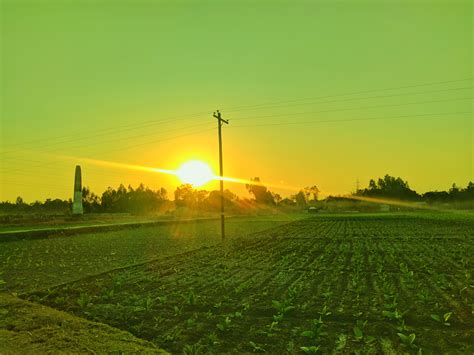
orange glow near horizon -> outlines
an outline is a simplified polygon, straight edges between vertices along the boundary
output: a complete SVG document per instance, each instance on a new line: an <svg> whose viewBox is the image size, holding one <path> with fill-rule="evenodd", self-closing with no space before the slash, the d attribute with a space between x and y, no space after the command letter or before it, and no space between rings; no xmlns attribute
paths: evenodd
<svg viewBox="0 0 474 355"><path fill-rule="evenodd" d="M69 156L68 158L89 163L100 166L104 166L130 170L136 170L154 173L158 173L176 176L181 183L193 185L195 187L201 187L212 181L221 181L242 184L249 184L265 186L271 188L276 188L289 191L298 191L302 189L300 188L286 185L267 182L261 182L259 183L251 180L225 176L221 177L214 174L210 165L204 161L195 159L187 161L181 164L179 168L175 170L166 169L130 164L114 162L102 160L86 158L74 157Z"/></svg>

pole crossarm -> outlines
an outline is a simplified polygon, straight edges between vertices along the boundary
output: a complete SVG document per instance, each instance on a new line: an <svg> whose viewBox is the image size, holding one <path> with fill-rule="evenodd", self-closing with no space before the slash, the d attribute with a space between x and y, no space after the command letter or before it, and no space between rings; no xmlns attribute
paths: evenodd
<svg viewBox="0 0 474 355"><path fill-rule="evenodd" d="M218 119L220 125L221 124L222 126L222 122L226 123L227 125L229 122L229 120L226 120L221 117L221 114L219 110L215 110L217 111L213 113L213 116Z"/></svg>

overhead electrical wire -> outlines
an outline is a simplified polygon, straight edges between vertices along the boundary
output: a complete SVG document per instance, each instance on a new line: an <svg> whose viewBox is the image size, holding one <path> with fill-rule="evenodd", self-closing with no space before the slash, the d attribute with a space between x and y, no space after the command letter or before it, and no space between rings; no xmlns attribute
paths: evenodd
<svg viewBox="0 0 474 355"><path fill-rule="evenodd" d="M380 105L359 107L345 108L315 111L295 112L278 114L262 115L232 118L232 121L248 120L251 119L253 120L258 119L282 117L307 114L324 113L332 112L351 111L380 108L405 106L421 104L434 103L439 103L459 101L470 100L474 99L474 97L466 97L462 98L457 98L441 100L433 100L417 102L402 103L396 104Z"/></svg>
<svg viewBox="0 0 474 355"><path fill-rule="evenodd" d="M384 88L378 89L371 89L367 90L355 91L345 93L337 94L325 95L313 97L274 101L266 103L252 104L253 105L233 106L222 109L229 113L231 110L245 108L250 108L258 106L263 106L274 105L282 103L287 103L303 101L312 100L317 100L325 98L354 95L374 92L383 91L397 90L418 87L440 85L451 83L469 81L473 81L474 77L470 77L468 78L458 79L452 80L433 82L395 87Z"/></svg>
<svg viewBox="0 0 474 355"><path fill-rule="evenodd" d="M248 108L258 106L266 106L270 105L295 102L334 97L338 97L373 92L393 90L426 86L440 85L450 83L472 80L472 78L461 79L426 83L387 88L356 91L346 93L321 96L317 97L275 101L270 103L264 103L251 105L233 106L224 110L227 112L235 112L245 110ZM132 129L136 129L168 123L191 118L201 115L213 113L210 111L202 111L194 113L180 115L159 120L152 120L139 123L122 124L119 128L111 128L97 129L89 131L94 135L88 137L94 137L103 136L97 132L106 132L105 135L126 131L127 132ZM452 88L440 90L391 95L377 96L347 99L342 101L350 101L377 98L428 93L468 89L466 88ZM50 141L55 138L50 137L34 141L12 145L11 147L26 146L31 146L32 143ZM57 144L67 143L73 140L80 140L89 138L78 138L75 134L72 140L69 139ZM342 102L341 100L331 100L333 101L315 102L314 103L319 103ZM295 105L279 105L278 107L290 107ZM66 137L63 135L55 139L60 139ZM273 108L271 107L262 107L258 109ZM305 103L302 105L309 105L313 103ZM88 131L83 131L82 134L87 134Z"/></svg>
<svg viewBox="0 0 474 355"><path fill-rule="evenodd" d="M359 121L378 120L407 118L418 117L430 116L449 115L455 115L462 114L473 113L474 111L465 111L463 112L449 112L439 113L417 114L408 115L388 116L370 117L362 118L358 118L335 120L319 120L297 121L288 122L266 123L262 124L236 125L230 126L233 128L256 127L279 126L320 123L335 123L342 122Z"/></svg>

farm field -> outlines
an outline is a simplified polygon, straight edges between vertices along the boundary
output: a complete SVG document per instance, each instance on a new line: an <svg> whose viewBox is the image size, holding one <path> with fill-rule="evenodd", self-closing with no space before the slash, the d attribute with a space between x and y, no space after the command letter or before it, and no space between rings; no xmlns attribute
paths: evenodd
<svg viewBox="0 0 474 355"><path fill-rule="evenodd" d="M293 222L239 238L232 238L223 245L202 245L151 261L123 268L38 291L29 291L24 297L96 322L100 322L127 331L172 353L203 351L212 353L231 352L343 352L395 353L406 352L472 352L474 348L474 300L473 261L474 219L464 215L423 214L391 215L374 215L318 216Z"/></svg>
<svg viewBox="0 0 474 355"><path fill-rule="evenodd" d="M191 223L149 226L145 225L138 228L125 228L118 230L104 232L99 229L94 233L89 233L65 236L52 234L49 238L20 239L3 239L0 235L0 288L10 292L23 293L46 288L110 270L169 256L220 243L220 223L212 221L198 221ZM308 216L299 214L279 215L231 217L227 223L227 238L243 237L252 233L281 225Z"/></svg>

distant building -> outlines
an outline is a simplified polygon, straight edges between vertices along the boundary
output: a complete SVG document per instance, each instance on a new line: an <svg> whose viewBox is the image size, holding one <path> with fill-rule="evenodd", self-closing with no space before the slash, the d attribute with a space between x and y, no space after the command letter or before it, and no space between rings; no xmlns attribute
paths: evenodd
<svg viewBox="0 0 474 355"><path fill-rule="evenodd" d="M81 168L78 164L75 169L74 190L72 212L73 215L82 215L83 213L82 196L82 185Z"/></svg>

